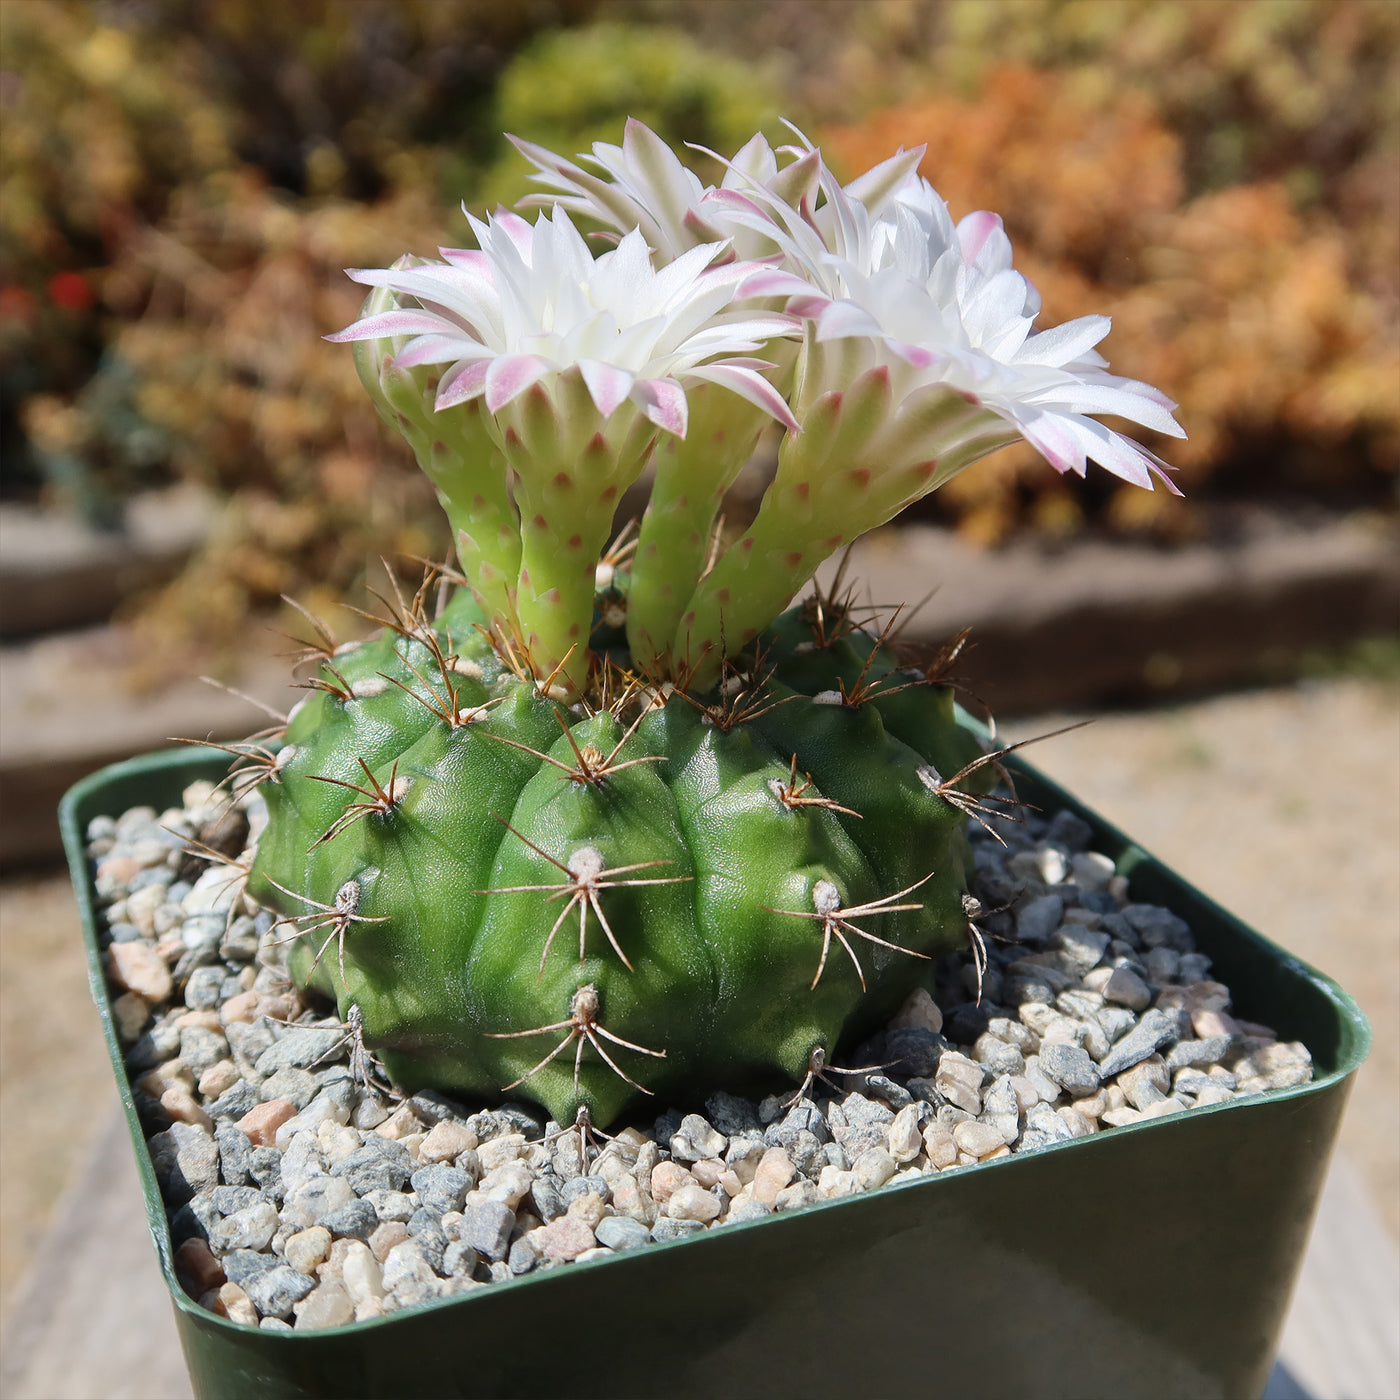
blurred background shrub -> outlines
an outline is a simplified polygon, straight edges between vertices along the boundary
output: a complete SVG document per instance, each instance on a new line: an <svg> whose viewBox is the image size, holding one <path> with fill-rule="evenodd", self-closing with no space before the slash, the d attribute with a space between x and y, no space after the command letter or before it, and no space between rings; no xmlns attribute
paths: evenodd
<svg viewBox="0 0 1400 1400"><path fill-rule="evenodd" d="M358 586L374 553L431 554L447 546L429 490L364 400L349 360L318 339L353 318L359 295L341 271L463 240L459 200L479 208L529 192L523 163L501 139L507 129L568 153L620 136L624 117L635 114L671 139L732 151L758 127L777 137L780 112L804 125L848 176L902 144L928 143L923 169L959 215L983 206L1003 213L1022 267L1044 293L1047 323L1099 309L1116 320L1107 348L1116 368L1159 384L1181 401L1189 441L1169 446L1189 501L1117 490L1107 477L1068 487L1029 454L1011 450L938 494L931 510L973 538L993 543L1024 527L1059 536L1088 528L1165 537L1198 528L1212 499L1292 499L1393 507L1400 448L1400 5L1362 0L775 0L762 6L697 0L304 0L294 6L269 0L15 0L0 9L0 491L45 499L112 526L131 492L175 481L197 481L220 503L213 533L180 578L137 608L157 676L170 666L217 664L246 624L291 591L321 611Z"/></svg>

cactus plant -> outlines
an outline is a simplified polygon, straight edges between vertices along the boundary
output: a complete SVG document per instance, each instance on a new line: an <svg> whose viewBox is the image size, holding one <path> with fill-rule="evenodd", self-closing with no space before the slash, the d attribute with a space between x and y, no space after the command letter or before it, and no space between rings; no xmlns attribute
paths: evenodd
<svg viewBox="0 0 1400 1400"><path fill-rule="evenodd" d="M782 612L823 560L997 446L1025 437L1060 470L1083 473L1087 458L1142 486L1166 478L1156 457L1087 416L1111 411L1163 432L1180 432L1159 393L1111 374L1092 348L1108 329L1103 317L1034 332L1035 292L1010 266L1010 247L994 216L975 213L957 225L904 151L843 189L805 141L776 153L757 136L707 189L644 126L629 122L623 147L595 146L592 172L524 142L550 206L534 225L505 212L472 224L479 248L351 275L373 288L361 319L335 339L354 341L361 377L384 417L409 439L455 530L461 567L431 574L415 598L388 601L375 638L341 647L319 629L308 695L281 732L246 747L245 782L259 784L269 808L248 891L279 912L293 976L334 998L348 1028L402 1086L533 1097L562 1123L584 1108L603 1127L642 1093L688 1097L719 1086L791 1083L828 1068L838 1043L891 1012L929 973L931 959L968 938L963 818L996 811L991 758L959 723L939 674L902 671L840 583ZM777 475L750 530L721 550L714 525L724 489L770 423L783 428ZM609 542L620 495L651 464L656 481L636 538ZM582 213L614 232L614 247L595 256L573 224Z"/></svg>

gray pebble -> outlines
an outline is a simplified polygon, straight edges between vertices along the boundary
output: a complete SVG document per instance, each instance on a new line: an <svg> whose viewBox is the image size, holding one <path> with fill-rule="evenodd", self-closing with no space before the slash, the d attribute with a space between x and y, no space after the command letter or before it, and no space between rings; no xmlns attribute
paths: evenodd
<svg viewBox="0 0 1400 1400"><path fill-rule="evenodd" d="M480 1257L475 1249L462 1241L455 1241L445 1246L443 1254L441 1269L445 1277L470 1276L477 1266ZM526 1252L533 1253L526 1244Z"/></svg>
<svg viewBox="0 0 1400 1400"><path fill-rule="evenodd" d="M290 1066L278 1070L265 1079L260 1087L261 1100L285 1099L293 1104L299 1112L307 1106L317 1094L319 1087L316 1077L304 1069Z"/></svg>
<svg viewBox="0 0 1400 1400"><path fill-rule="evenodd" d="M281 1167L282 1153L272 1146L257 1146L250 1149L247 1158L248 1174L265 1195L281 1200L284 1189L281 1177Z"/></svg>
<svg viewBox="0 0 1400 1400"><path fill-rule="evenodd" d="M1189 927L1184 921L1167 909L1147 904L1131 904L1122 911L1124 918L1138 934L1144 948L1165 946L1183 954L1194 952L1194 941Z"/></svg>
<svg viewBox="0 0 1400 1400"><path fill-rule="evenodd" d="M1091 970L1099 964L1109 944L1109 935L1090 929L1079 923L1069 923L1060 928L1052 937L1051 941L1074 970L1081 976Z"/></svg>
<svg viewBox="0 0 1400 1400"><path fill-rule="evenodd" d="M1133 1066L1176 1038L1178 1032L1176 1018L1154 1008L1146 1013L1136 1027L1116 1042L1098 1066L1103 1078L1110 1078Z"/></svg>
<svg viewBox="0 0 1400 1400"><path fill-rule="evenodd" d="M1201 1039L1183 1040L1174 1045L1166 1058L1167 1069L1174 1070L1187 1067L1201 1069L1223 1062L1230 1049L1231 1038L1228 1034Z"/></svg>
<svg viewBox="0 0 1400 1400"><path fill-rule="evenodd" d="M595 1234L600 1244L616 1250L626 1250L638 1247L646 1243L650 1237L650 1231L640 1222L625 1216L604 1217L595 1229Z"/></svg>
<svg viewBox="0 0 1400 1400"><path fill-rule="evenodd" d="M263 1199L261 1191L252 1187L241 1185L222 1185L214 1188L210 1195L214 1208L221 1214L226 1216L257 1203Z"/></svg>
<svg viewBox="0 0 1400 1400"><path fill-rule="evenodd" d="M290 1316L294 1304L306 1296L317 1281L280 1262L274 1267L247 1278L241 1285L261 1315L284 1319Z"/></svg>
<svg viewBox="0 0 1400 1400"><path fill-rule="evenodd" d="M718 1132L729 1138L748 1131L758 1130L761 1126L756 1105L747 1099L721 1091L706 1099L705 1108L709 1120Z"/></svg>
<svg viewBox="0 0 1400 1400"><path fill-rule="evenodd" d="M322 1225L336 1237L352 1238L366 1241L381 1222L374 1205L365 1200L355 1199L336 1209L318 1217L315 1223Z"/></svg>
<svg viewBox="0 0 1400 1400"><path fill-rule="evenodd" d="M1053 893L1043 895L1022 906L1016 913L1016 934L1019 941L1034 944L1043 943L1060 924L1064 913L1064 901L1061 895Z"/></svg>
<svg viewBox="0 0 1400 1400"><path fill-rule="evenodd" d="M484 1201L467 1207L457 1230L458 1238L475 1249L484 1257L494 1261L504 1259L507 1251L507 1243L515 1224L515 1214L501 1202Z"/></svg>
<svg viewBox="0 0 1400 1400"><path fill-rule="evenodd" d="M435 1164L420 1168L411 1175L410 1182L412 1188L418 1195L424 1206L436 1211L440 1215L448 1211L459 1210L472 1183L467 1174L455 1167L444 1164Z"/></svg>
<svg viewBox="0 0 1400 1400"><path fill-rule="evenodd" d="M901 1076L926 1078L934 1075L946 1042L942 1036L924 1027L909 1027L892 1028L885 1036L886 1048L882 1058L890 1062L890 1068Z"/></svg>
<svg viewBox="0 0 1400 1400"><path fill-rule="evenodd" d="M121 943L139 940L142 936L141 930L135 924L120 922L111 925L108 930L108 940L113 943Z"/></svg>
<svg viewBox="0 0 1400 1400"><path fill-rule="evenodd" d="M725 1224L735 1224L764 1218L773 1213L772 1208L761 1201L750 1198L739 1201L732 1205L726 1217Z"/></svg>
<svg viewBox="0 0 1400 1400"><path fill-rule="evenodd" d="M337 1028L291 1027L281 1038L259 1054L256 1063L257 1074L267 1077L286 1067L308 1069L329 1056L344 1039L344 1032Z"/></svg>
<svg viewBox="0 0 1400 1400"><path fill-rule="evenodd" d="M1060 809L1050 820L1045 831L1045 840L1059 845L1071 852L1087 851L1093 836L1092 828L1078 815L1067 809Z"/></svg>
<svg viewBox="0 0 1400 1400"><path fill-rule="evenodd" d="M563 1184L561 1194L564 1208L590 1194L597 1194L606 1201L612 1194L607 1179L598 1175L588 1175L574 1178Z"/></svg>
<svg viewBox="0 0 1400 1400"><path fill-rule="evenodd" d="M221 965L197 966L189 972L185 993L185 1004L192 1009L210 1009L218 1005L225 973ZM177 978L181 974L178 963L175 972ZM209 953L211 959L214 954L212 948Z"/></svg>
<svg viewBox="0 0 1400 1400"><path fill-rule="evenodd" d="M1042 1045L1039 1054L1039 1067L1046 1077L1074 1097L1085 1097L1097 1092L1101 1082L1100 1070L1081 1047L1070 1044L1049 1043Z"/></svg>
<svg viewBox="0 0 1400 1400"><path fill-rule="evenodd" d="M219 1172L224 1182L230 1186L243 1186L249 1179L249 1155L252 1145L246 1133L230 1124L220 1124L215 1131L215 1140L219 1155Z"/></svg>
<svg viewBox="0 0 1400 1400"><path fill-rule="evenodd" d="M374 1190L401 1190L409 1180L414 1168L413 1160L406 1149L396 1142L371 1134L377 1141L369 1142L331 1166L331 1175L348 1179L356 1195L363 1196Z"/></svg>
<svg viewBox="0 0 1400 1400"><path fill-rule="evenodd" d="M565 1213L567 1206L558 1177L551 1173L545 1173L535 1177L532 1184L531 1193L535 1207L535 1212L543 1222L547 1223Z"/></svg>
<svg viewBox="0 0 1400 1400"><path fill-rule="evenodd" d="M224 1256L221 1261L227 1279L246 1289L247 1282L258 1275L278 1266L283 1262L275 1254L246 1250L236 1250Z"/></svg>
<svg viewBox="0 0 1400 1400"><path fill-rule="evenodd" d="M182 1203L201 1192L210 1192L218 1184L219 1154L214 1139L200 1128L176 1122L166 1131L155 1135L148 1140L156 1175L169 1199Z"/></svg>
<svg viewBox="0 0 1400 1400"><path fill-rule="evenodd" d="M240 1119L262 1101L259 1091L245 1079L240 1079L208 1106L207 1111L214 1119Z"/></svg>
<svg viewBox="0 0 1400 1400"><path fill-rule="evenodd" d="M659 1242L675 1239L706 1229L701 1221L674 1219L664 1216L657 1220L650 1233L653 1240Z"/></svg>
<svg viewBox="0 0 1400 1400"><path fill-rule="evenodd" d="M913 1103L913 1097L907 1089L883 1075L876 1074L866 1077L866 1086L872 1094L876 1095L893 1109L897 1111Z"/></svg>
<svg viewBox="0 0 1400 1400"><path fill-rule="evenodd" d="M510 1274L514 1276L522 1275L533 1270L539 1262L538 1257L529 1243L521 1237L512 1243L509 1250L507 1264Z"/></svg>

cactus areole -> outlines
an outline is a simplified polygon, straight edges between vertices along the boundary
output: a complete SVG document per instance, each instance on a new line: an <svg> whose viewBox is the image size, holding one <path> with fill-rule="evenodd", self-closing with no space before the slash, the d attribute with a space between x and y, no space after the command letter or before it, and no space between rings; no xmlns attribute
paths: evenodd
<svg viewBox="0 0 1400 1400"><path fill-rule="evenodd" d="M1024 437L1060 471L1083 473L1088 459L1141 486L1168 481L1156 456L1088 416L1103 411L1176 435L1171 403L1146 385L1113 376L1093 348L1109 328L1101 316L1036 331L1036 291L1010 266L1010 245L995 216L975 212L958 223L915 169L922 151L903 151L843 188L805 139L777 151L755 136L707 188L645 126L630 122L621 148L598 144L583 167L520 141L544 189L537 223L506 213L470 222L479 247L350 275L373 288L361 319L331 340L353 341L361 377L383 416L410 441L454 528L459 565L390 605L375 638L338 647L321 631L305 698L280 734L246 750L268 809L248 892L279 913L293 977L333 997L348 1029L400 1087L534 1098L562 1123L585 1109L604 1127L639 1095L692 1100L720 1088L797 1084L931 977L932 960L966 941L964 819L989 813L991 768L938 675L902 670L840 585L783 611L824 560L992 450ZM718 527L721 499L765 432L781 433L777 473L750 528L728 543ZM636 533L613 536L620 496L650 467L655 484ZM573 224L577 215L603 230L597 252Z"/></svg>

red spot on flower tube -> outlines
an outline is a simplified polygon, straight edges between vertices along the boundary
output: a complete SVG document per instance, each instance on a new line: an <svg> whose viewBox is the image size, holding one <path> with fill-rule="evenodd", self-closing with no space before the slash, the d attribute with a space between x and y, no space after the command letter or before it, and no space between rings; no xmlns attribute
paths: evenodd
<svg viewBox="0 0 1400 1400"><path fill-rule="evenodd" d="M89 310L93 306L94 298L92 289L86 278L79 273L71 271L63 271L55 274L48 280L47 289L50 299L62 309L77 313Z"/></svg>

